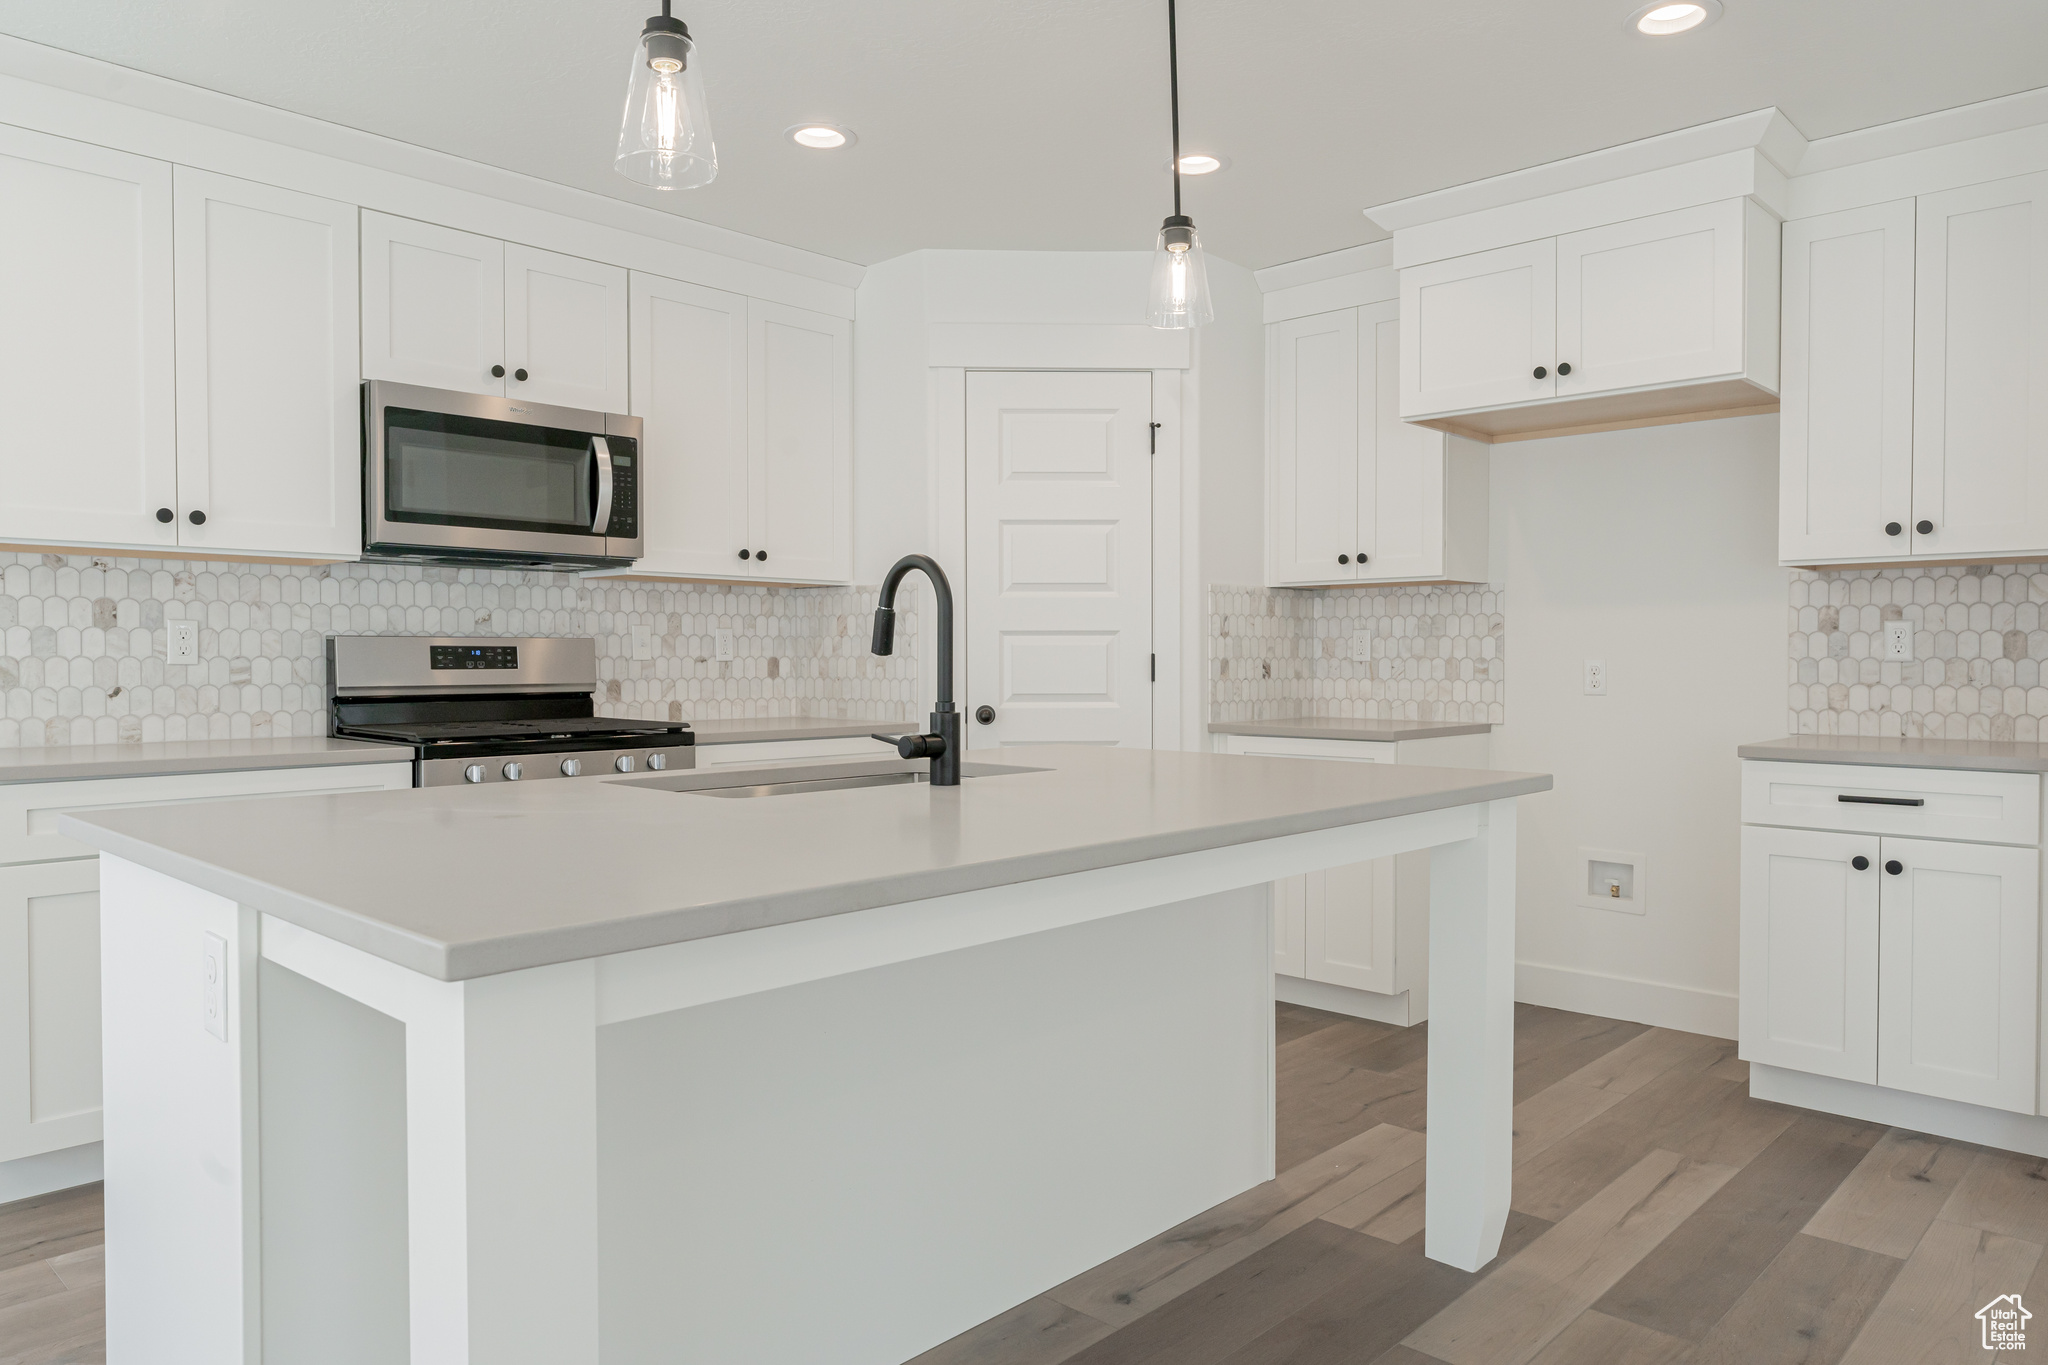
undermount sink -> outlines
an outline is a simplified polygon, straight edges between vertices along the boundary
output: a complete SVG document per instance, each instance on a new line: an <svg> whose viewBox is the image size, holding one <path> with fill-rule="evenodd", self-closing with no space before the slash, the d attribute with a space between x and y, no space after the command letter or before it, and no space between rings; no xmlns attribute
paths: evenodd
<svg viewBox="0 0 2048 1365"><path fill-rule="evenodd" d="M896 772L854 776L782 781L736 786L723 786L688 789L692 794L726 798L753 798L844 789L915 784L929 781L926 772Z"/></svg>
<svg viewBox="0 0 2048 1365"><path fill-rule="evenodd" d="M902 786L929 783L929 772L924 766L903 767L892 764L880 771L857 764L762 772L721 774L687 771L652 779L632 779L615 785L730 799L746 799L862 788ZM1041 768L999 764L963 763L961 771L964 780L1045 771Z"/></svg>

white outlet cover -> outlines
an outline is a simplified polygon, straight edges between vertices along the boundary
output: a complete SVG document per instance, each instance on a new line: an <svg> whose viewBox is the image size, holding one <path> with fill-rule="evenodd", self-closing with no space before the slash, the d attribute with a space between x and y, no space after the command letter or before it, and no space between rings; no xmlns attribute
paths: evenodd
<svg viewBox="0 0 2048 1365"><path fill-rule="evenodd" d="M1603 696L1607 694L1607 669L1603 659L1586 659L1584 663L1584 694L1591 696Z"/></svg>
<svg viewBox="0 0 2048 1365"><path fill-rule="evenodd" d="M636 660L651 660L654 656L652 630L648 624L633 624L631 628L631 643L632 657Z"/></svg>
<svg viewBox="0 0 2048 1365"><path fill-rule="evenodd" d="M719 630L714 633L715 657L716 661L731 661L735 658L734 633L730 630Z"/></svg>
<svg viewBox="0 0 2048 1365"><path fill-rule="evenodd" d="M1362 631L1353 634L1350 638L1350 660L1356 662L1369 662L1371 658L1371 637L1369 633Z"/></svg>
<svg viewBox="0 0 2048 1365"><path fill-rule="evenodd" d="M191 620L172 620L166 622L166 662L175 665L181 664L188 665L198 663L198 622Z"/></svg>
<svg viewBox="0 0 2048 1365"><path fill-rule="evenodd" d="M1911 622L1904 620L1884 621L1884 650L1882 658L1886 661L1911 661L1913 657L1913 631Z"/></svg>

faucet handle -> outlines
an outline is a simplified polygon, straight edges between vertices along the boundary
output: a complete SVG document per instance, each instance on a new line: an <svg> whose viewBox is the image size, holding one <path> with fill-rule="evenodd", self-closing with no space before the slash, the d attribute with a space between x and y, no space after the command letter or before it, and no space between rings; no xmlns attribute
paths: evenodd
<svg viewBox="0 0 2048 1365"><path fill-rule="evenodd" d="M947 745L943 736L936 734L919 734L891 735L874 733L871 738L894 746L903 759L926 759L939 757L945 753Z"/></svg>

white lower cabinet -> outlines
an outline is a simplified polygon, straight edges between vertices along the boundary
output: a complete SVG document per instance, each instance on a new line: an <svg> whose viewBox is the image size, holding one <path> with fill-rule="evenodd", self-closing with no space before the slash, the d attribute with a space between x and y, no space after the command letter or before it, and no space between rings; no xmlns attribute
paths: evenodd
<svg viewBox="0 0 2048 1365"><path fill-rule="evenodd" d="M1879 839L1867 835L1750 826L1742 830L1739 1023L1742 1055L1752 1061L1868 1083L1877 1080L1879 897Z"/></svg>

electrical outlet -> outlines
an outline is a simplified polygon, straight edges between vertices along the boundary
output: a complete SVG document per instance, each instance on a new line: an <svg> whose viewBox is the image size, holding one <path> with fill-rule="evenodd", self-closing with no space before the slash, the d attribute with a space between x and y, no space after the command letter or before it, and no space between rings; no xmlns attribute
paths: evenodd
<svg viewBox="0 0 2048 1365"><path fill-rule="evenodd" d="M1912 623L1903 619L1884 622L1884 648L1883 659L1887 661L1911 661L1913 657L1913 634Z"/></svg>
<svg viewBox="0 0 2048 1365"><path fill-rule="evenodd" d="M1361 631L1353 634L1350 638L1350 660L1356 662L1369 662L1371 657L1371 637L1368 632Z"/></svg>
<svg viewBox="0 0 2048 1365"><path fill-rule="evenodd" d="M1607 692L1607 673L1604 660L1588 659L1584 663L1584 694L1591 696L1604 696Z"/></svg>
<svg viewBox="0 0 2048 1365"><path fill-rule="evenodd" d="M734 633L730 630L716 630L714 634L715 657L716 661L731 661L735 658Z"/></svg>
<svg viewBox="0 0 2048 1365"><path fill-rule="evenodd" d="M207 1033L219 1040L226 1042L227 1014L228 944L221 935L208 931L204 936L203 981L203 1021Z"/></svg>
<svg viewBox="0 0 2048 1365"><path fill-rule="evenodd" d="M636 660L652 660L654 656L653 641L651 626L644 624L633 624L631 628L631 644L632 658Z"/></svg>
<svg viewBox="0 0 2048 1365"><path fill-rule="evenodd" d="M191 620L171 620L166 622L166 663L176 665L191 665L198 663L198 622Z"/></svg>

